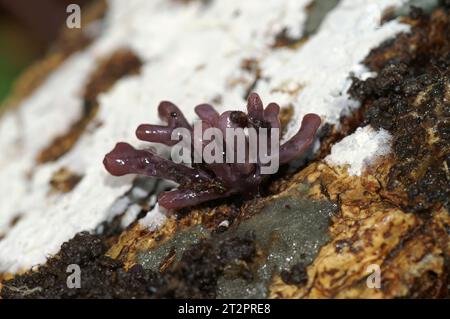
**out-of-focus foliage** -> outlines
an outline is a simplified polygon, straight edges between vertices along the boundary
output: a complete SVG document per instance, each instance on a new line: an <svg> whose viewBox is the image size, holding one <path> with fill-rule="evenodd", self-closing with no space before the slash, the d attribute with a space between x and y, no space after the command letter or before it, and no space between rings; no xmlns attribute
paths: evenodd
<svg viewBox="0 0 450 319"><path fill-rule="evenodd" d="M40 43L33 38L16 20L0 13L0 108L2 102L8 94L14 81L20 73L38 57L42 51L42 47Z"/></svg>

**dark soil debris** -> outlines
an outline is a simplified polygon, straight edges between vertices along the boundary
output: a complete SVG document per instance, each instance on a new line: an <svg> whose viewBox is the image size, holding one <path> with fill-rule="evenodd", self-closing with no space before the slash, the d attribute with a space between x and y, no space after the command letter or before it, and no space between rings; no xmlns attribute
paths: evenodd
<svg viewBox="0 0 450 319"><path fill-rule="evenodd" d="M296 47L296 45L302 44L302 40L306 39L305 38L301 37L296 38L289 35L289 29L287 28L283 28L282 30L275 35L274 41L270 48L274 49L286 47Z"/></svg>
<svg viewBox="0 0 450 319"><path fill-rule="evenodd" d="M225 239L214 244L210 241L203 241L192 246L183 255L180 261L174 265L165 272L157 279L150 283L150 290L155 298L216 298L217 281L227 268L233 265L251 263L256 256L256 245L254 236L250 233L240 237L234 237ZM247 272L242 271L234 274L236 276L248 278Z"/></svg>
<svg viewBox="0 0 450 319"><path fill-rule="evenodd" d="M235 238L225 239L215 246L210 242L203 241L190 247L183 255L179 262L170 266L162 273L145 269L140 265L136 265L126 271L121 261L113 259L104 255L108 249L105 239L100 235L93 235L86 232L78 233L72 240L63 244L59 253L47 261L46 265L22 275L17 275L11 280L3 282L3 288L0 292L0 297L5 299L40 298L215 298L217 280L224 270L226 266L239 261L250 262L256 253L254 239L252 235ZM75 264L81 267L81 288L68 288L67 279L71 272L67 272L68 266Z"/></svg>
<svg viewBox="0 0 450 319"><path fill-rule="evenodd" d="M7 299L12 298L18 299L27 298L141 298L150 296L146 284L153 278L151 273L147 272L140 266L132 267L128 272L123 269L121 262L104 256L107 248L100 236L83 232L78 234L71 240L63 244L59 253L48 261L46 265L41 267L36 271L31 271L25 274L16 276L11 280L4 282L0 297ZM81 272L81 288L67 288L67 277L72 274L67 271L67 267L72 264L80 265Z"/></svg>
<svg viewBox="0 0 450 319"><path fill-rule="evenodd" d="M353 79L353 84L349 91L352 96L363 102L364 124L371 124L375 129L386 128L393 136L393 148L396 162L389 172L388 190L404 194L403 208L415 212L421 212L442 206L449 207L450 187L449 161L450 155L450 15L447 9L440 8L429 14L418 14L415 9L411 11L412 33L402 34L372 51L365 62L371 69L378 72L378 76L364 81Z"/></svg>
<svg viewBox="0 0 450 319"><path fill-rule="evenodd" d="M286 284L295 285L304 285L306 284L308 280L308 276L306 270L306 266L302 263L296 263L290 270L290 271L285 270L280 273L282 279Z"/></svg>

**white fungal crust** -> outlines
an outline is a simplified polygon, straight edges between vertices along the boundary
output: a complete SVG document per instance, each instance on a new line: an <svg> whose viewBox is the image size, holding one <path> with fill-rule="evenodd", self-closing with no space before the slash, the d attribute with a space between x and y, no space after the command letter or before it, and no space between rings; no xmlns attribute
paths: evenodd
<svg viewBox="0 0 450 319"><path fill-rule="evenodd" d="M245 93L255 79L240 67L245 59L256 59L261 70L261 78L255 89L265 101L278 102L281 106L294 105L295 116L288 134L296 133L303 115L310 112L318 113L326 123L338 124L339 115L358 105L347 96L350 71L361 77L367 76L367 71L360 63L370 50L385 40L408 28L395 20L380 25L381 13L388 7L401 5L404 0L342 0L338 6L329 13L318 32L299 48L271 48L276 35L286 27L290 36L300 36L307 16L305 8L311 0L214 0L205 6L200 0L185 4L164 0L111 0L102 33L91 46L67 59L15 112L4 115L0 121L0 147L2 154L0 161L0 234L5 236L0 241L0 271L14 272L44 263L47 257L58 252L61 244L81 231L93 231L102 223L127 210L131 202L125 203L121 209L116 202L131 188L133 177L116 178L108 175L102 164L103 156L119 141L126 141L134 145L139 145L133 131L140 123L158 123L156 108L161 100L169 100L180 106L189 121L195 120L194 106L204 102L212 103L222 111L227 108L244 110L245 106ZM98 60L121 47L130 47L144 62L140 75L124 78L118 81L111 90L99 96L99 109L96 120L101 126L87 130L72 149L56 161L40 165L35 164L36 155L55 137L66 131L81 114L83 105L82 97L83 89ZM64 194L50 194L50 182L52 173L64 166L83 177L74 190ZM156 208L141 224L154 228L165 221ZM122 226L129 225L131 217L136 215L137 207L131 207ZM21 219L11 228L10 223L19 214Z"/></svg>
<svg viewBox="0 0 450 319"><path fill-rule="evenodd" d="M357 129L355 133L346 137L332 147L331 154L326 157L325 160L328 164L336 166L348 165L348 173L351 175L355 175L360 176L363 172L365 168L378 158L389 153L391 149L390 146L391 136L388 131L381 129L378 131L374 130L371 126L365 126L367 127Z"/></svg>

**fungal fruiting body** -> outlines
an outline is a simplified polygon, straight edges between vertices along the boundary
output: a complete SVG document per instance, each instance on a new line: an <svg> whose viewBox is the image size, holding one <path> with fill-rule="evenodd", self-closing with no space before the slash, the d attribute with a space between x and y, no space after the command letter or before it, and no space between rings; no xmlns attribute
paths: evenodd
<svg viewBox="0 0 450 319"><path fill-rule="evenodd" d="M166 209L177 209L196 205L204 202L237 194L250 195L258 193L260 184L270 175L262 173L262 163L258 157L254 162L247 154L243 162L231 162L225 159L230 157L229 152L236 152L238 148L227 148L230 144L235 142L235 136L231 140L225 132L230 129L253 129L260 139L262 134L266 140L270 140L271 136L275 134L278 143L280 124L279 116L280 108L278 104L272 102L264 108L261 100L255 92L248 97L247 114L240 111L226 111L220 115L209 103L196 106L195 111L199 118L203 132L208 129L218 129L223 135L223 141L212 140L208 141L195 135L194 129L179 110L173 103L165 101L161 102L158 108L160 118L168 123L165 125L142 124L138 127L136 134L138 138L145 141L164 144L168 146L174 146L180 142L176 130L183 129L191 134L192 144L200 143L203 148L210 143L223 145L222 161L209 163L204 162L198 163L194 162L189 166L174 162L157 155L154 149L138 150L126 143L118 143L112 151L106 155L103 162L105 167L112 175L119 176L127 174L137 174L166 179L179 183L178 189L161 193L157 202ZM295 135L276 150L276 155L280 165L285 164L298 157L305 152L312 142L321 122L320 117L315 114L308 114L303 117L300 129ZM245 135L241 148L247 150L253 146L248 135ZM238 155L232 153L232 158ZM260 131L267 132L259 135Z"/></svg>

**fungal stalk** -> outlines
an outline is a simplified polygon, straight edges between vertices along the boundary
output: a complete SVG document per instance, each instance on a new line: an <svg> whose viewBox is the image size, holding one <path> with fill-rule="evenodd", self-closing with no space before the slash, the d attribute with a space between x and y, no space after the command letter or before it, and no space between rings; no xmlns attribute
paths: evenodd
<svg viewBox="0 0 450 319"><path fill-rule="evenodd" d="M250 156L251 149L265 141L271 150L269 155L277 160L280 165L286 164L302 155L312 143L321 121L317 114L308 114L303 117L300 129L293 137L280 146L280 121L279 117L280 109L279 104L271 103L264 108L261 100L256 93L251 93L247 103L247 113L239 111L227 111L220 114L209 104L200 104L194 109L200 120L192 127L175 104L165 101L161 102L158 108L159 117L168 124L164 125L142 124L137 129L136 134L139 139L144 141L163 144L172 147L172 151L183 142L184 146L183 150L187 152L190 163L169 160L157 155L154 149L138 150L126 143L118 143L112 151L105 156L103 163L108 172L115 176L130 174L137 174L170 180L180 184L177 188L171 191L160 193L158 200L159 204L167 209L178 209L237 194L248 196L257 194L261 185L271 175L264 173L264 162L261 156ZM213 149L215 161L198 161L193 159L201 157L207 148ZM226 134L231 130L245 132L240 139L235 135ZM249 130L256 132L256 143L251 137ZM202 133L199 137L195 133L198 124ZM207 130L213 130L214 134L208 134L209 139L205 138ZM182 141L186 134L190 137L186 148L186 140ZM244 150L244 156L240 156L238 150ZM236 147L232 147L236 141L241 143ZM274 151L275 144L279 147ZM200 151L196 146L200 145ZM238 158L242 160L232 161Z"/></svg>

